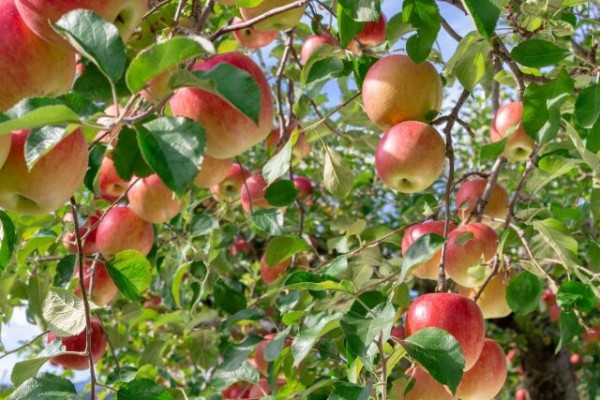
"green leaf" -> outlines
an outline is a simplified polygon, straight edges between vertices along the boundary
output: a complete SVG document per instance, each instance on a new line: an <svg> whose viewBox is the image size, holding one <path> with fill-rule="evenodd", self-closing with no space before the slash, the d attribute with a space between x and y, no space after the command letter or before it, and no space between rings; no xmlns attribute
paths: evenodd
<svg viewBox="0 0 600 400"><path fill-rule="evenodd" d="M355 289L351 283L344 280L340 281L328 275L317 275L307 271L298 271L293 273L285 280L284 287L293 290L329 291L327 290L338 291L351 294L355 293Z"/></svg>
<svg viewBox="0 0 600 400"><path fill-rule="evenodd" d="M352 11L342 6L341 2L338 2L337 6L338 26L338 32L340 40L340 44L341 48L346 48L358 33L360 33L364 26L363 22L356 21L352 16Z"/></svg>
<svg viewBox="0 0 600 400"><path fill-rule="evenodd" d="M378 21L381 11L381 0L340 0L339 3L351 18L358 22Z"/></svg>
<svg viewBox="0 0 600 400"><path fill-rule="evenodd" d="M328 398L328 400L368 400L372 391L372 386L370 383L365 386L363 385L358 385L346 382L342 382L335 385L335 389Z"/></svg>
<svg viewBox="0 0 600 400"><path fill-rule="evenodd" d="M599 120L600 114L600 84L594 84L582 89L577 98L575 105L575 116L580 125L585 128L590 128Z"/></svg>
<svg viewBox="0 0 600 400"><path fill-rule="evenodd" d="M69 254L61 259L58 263L56 269L56 274L53 281L53 286L59 287L63 287L67 285L73 278L73 273L75 269L77 261L77 256L74 254Z"/></svg>
<svg viewBox="0 0 600 400"><path fill-rule="evenodd" d="M464 4L469 14L473 20L479 33L487 39L491 39L493 35L500 15L501 9L494 0L464 0Z"/></svg>
<svg viewBox="0 0 600 400"><path fill-rule="evenodd" d="M50 288L42 306L42 315L47 324L50 331L60 337L74 336L82 332L85 328L85 311L83 301L71 292L61 288Z"/></svg>
<svg viewBox="0 0 600 400"><path fill-rule="evenodd" d="M28 170L31 170L40 159L57 145L62 139L66 137L67 130L63 127L48 126L31 130L25 145L25 159Z"/></svg>
<svg viewBox="0 0 600 400"><path fill-rule="evenodd" d="M249 73L223 61L208 71L196 71L192 72L185 70L179 70L172 76L169 82L170 86L174 89L182 87L196 87L217 94L226 101L239 110L257 124L259 123L261 105L262 101L261 92L257 82Z"/></svg>
<svg viewBox="0 0 600 400"><path fill-rule="evenodd" d="M538 68L555 64L567 57L570 53L567 49L563 49L548 41L539 39L530 39L519 43L515 48L513 48L510 54L513 59L520 64L529 67Z"/></svg>
<svg viewBox="0 0 600 400"><path fill-rule="evenodd" d="M141 294L149 287L152 280L152 267L146 258L140 252L133 250L126 250L118 253L106 264L106 268L111 278L123 296L132 301L138 301L143 299Z"/></svg>
<svg viewBox="0 0 600 400"><path fill-rule="evenodd" d="M420 364L434 379L442 384L447 385L454 394L456 389L462 378L465 361L459 345L456 339L449 333L439 328L431 327L419 331L400 342L402 346L412 358Z"/></svg>
<svg viewBox="0 0 600 400"><path fill-rule="evenodd" d="M89 154L88 169L84 178L84 183L87 189L91 192L95 192L94 185L95 181L98 176L99 170L106 153L106 145L103 143L96 143L93 147Z"/></svg>
<svg viewBox="0 0 600 400"><path fill-rule="evenodd" d="M534 83L529 84L524 93L524 101L522 121L526 133L533 139L542 143L547 143L554 139L560 127L561 115L560 111L562 104L570 98L574 90L574 84L566 71L562 70L557 77L557 78L541 85Z"/></svg>
<svg viewBox="0 0 600 400"><path fill-rule="evenodd" d="M278 209L256 209L251 213L251 218L253 225L261 231L269 234L270 235L278 235L282 233L283 222L283 216L282 212Z"/></svg>
<svg viewBox="0 0 600 400"><path fill-rule="evenodd" d="M183 194L192 184L199 171L199 166L203 158L205 147L205 131L197 122L181 117L160 117L141 126L136 125L138 143L145 160L158 175L168 188L179 194Z"/></svg>
<svg viewBox="0 0 600 400"><path fill-rule="evenodd" d="M162 385L159 384L150 379L142 378L136 378L120 387L116 395L116 400L136 400L140 399L149 400L173 400L173 398Z"/></svg>
<svg viewBox="0 0 600 400"><path fill-rule="evenodd" d="M429 55L436 39L441 26L441 19L439 9L435 0L404 0L402 8L403 21L412 25L417 30L416 34L408 38L406 45L407 53L414 62L419 63L425 61Z"/></svg>
<svg viewBox="0 0 600 400"><path fill-rule="evenodd" d="M267 183L271 184L279 178L288 172L291 164L292 156L292 141L290 138L285 144L264 166L262 170L262 173Z"/></svg>
<svg viewBox="0 0 600 400"><path fill-rule="evenodd" d="M236 382L243 382L258 383L260 376L258 370L246 361L244 361L241 366L235 369L227 369L220 367L216 370L212 377L211 386L217 389L222 389Z"/></svg>
<svg viewBox="0 0 600 400"><path fill-rule="evenodd" d="M358 298L352 305L349 311L341 318L340 325L342 330L347 340L349 350L363 359L366 357L368 348L377 337L382 333L384 341L388 338L392 326L395 313L394 307L387 301L387 297L381 292L373 291L362 294Z"/></svg>
<svg viewBox="0 0 600 400"><path fill-rule="evenodd" d="M324 312L318 312L310 315L305 318L304 324L294 339L292 346L292 353L294 360L294 365L298 366L310 352L316 342L324 335L340 326L341 313L328 314Z"/></svg>
<svg viewBox="0 0 600 400"><path fill-rule="evenodd" d="M267 246L266 251L266 264L270 267L287 260L291 258L296 254L301 252L310 250L310 246L302 239L296 236L280 236L272 239Z"/></svg>
<svg viewBox="0 0 600 400"><path fill-rule="evenodd" d="M328 191L335 195L342 197L346 195L352 188L354 179L353 173L348 167L344 165L343 160L339 155L327 146L325 145L325 159L323 177L323 184Z"/></svg>
<svg viewBox="0 0 600 400"><path fill-rule="evenodd" d="M38 355L34 358L18 362L13 366L10 377L12 382L15 387L19 386L27 380L36 376L40 368L49 360L56 355L60 355L63 351L61 340L56 340L47 345L45 349Z"/></svg>
<svg viewBox="0 0 600 400"><path fill-rule="evenodd" d="M568 229L562 221L552 218L539 221L534 221L532 225L536 231L546 243L558 256L568 270L573 270L577 262L576 257L578 250L578 243L571 235Z"/></svg>
<svg viewBox="0 0 600 400"><path fill-rule="evenodd" d="M500 156L504 150L508 137L502 138L502 140L483 145L480 150L480 154L479 158L481 163L492 160L494 160Z"/></svg>
<svg viewBox="0 0 600 400"><path fill-rule="evenodd" d="M0 210L0 276L10 261L12 257L16 242L16 229L11 219L5 211Z"/></svg>
<svg viewBox="0 0 600 400"><path fill-rule="evenodd" d="M119 133L117 144L112 153L113 162L116 170L120 178L128 182L134 175L137 177L146 177L154 173L153 169L147 164L143 157L142 152L138 143L137 134L133 129L124 126Z"/></svg>
<svg viewBox="0 0 600 400"><path fill-rule="evenodd" d="M475 32L471 32L460 41L454 55L450 59L446 65L446 73L451 76L456 76L465 89L471 92L491 68L489 60L489 54L491 50L491 44Z"/></svg>
<svg viewBox="0 0 600 400"><path fill-rule="evenodd" d="M580 333L582 329L574 312L566 310L561 310L559 318L560 338L556 348L555 353L559 352L561 348L570 343L575 336Z"/></svg>
<svg viewBox="0 0 600 400"><path fill-rule="evenodd" d="M275 207L286 207L292 204L296 199L299 193L294 184L291 180L282 180L273 183L268 186L265 192L265 198L269 203L271 205Z"/></svg>
<svg viewBox="0 0 600 400"><path fill-rule="evenodd" d="M206 49L207 43L201 42L195 38L178 36L161 43L154 44L140 52L131 62L127 70L125 77L128 86L132 93L136 93L142 89L151 79L167 71L188 59L197 56L206 52L214 52L214 46L211 50L212 44Z"/></svg>
<svg viewBox="0 0 600 400"><path fill-rule="evenodd" d="M245 294L245 286L240 282L236 280L219 278L214 285L214 290L215 304L227 313L234 314L246 308L247 306L247 302Z"/></svg>
<svg viewBox="0 0 600 400"><path fill-rule="evenodd" d="M257 308L252 308L250 309L244 309L234 314L225 321L222 326L223 329L228 329L239 322L244 321L250 320L257 321L264 317L265 313L263 309Z"/></svg>
<svg viewBox="0 0 600 400"><path fill-rule="evenodd" d="M74 10L62 16L57 23L51 23L52 27L61 35L81 54L95 64L98 68L111 82L116 83L122 75L125 70L127 59L123 42L116 27L107 22L94 12L87 10Z"/></svg>
<svg viewBox="0 0 600 400"><path fill-rule="evenodd" d="M275 360L280 354L284 347L287 338L290 332L291 328L289 327L284 330L279 332L278 332L276 336L265 346L264 355L265 360L269 362L275 361Z"/></svg>
<svg viewBox="0 0 600 400"><path fill-rule="evenodd" d="M49 373L43 373L42 375L31 378L26 381L13 392L8 398L8 400L29 400L33 399L40 400L82 400L77 394L76 389L72 382L62 377Z"/></svg>
<svg viewBox="0 0 600 400"><path fill-rule="evenodd" d="M527 314L533 311L537 308L540 299L543 292L543 286L541 281L538 277L527 271L523 271L511 279L508 285L506 293L506 299L509 306L516 314Z"/></svg>
<svg viewBox="0 0 600 400"><path fill-rule="evenodd" d="M402 271L399 279L400 283L404 281L409 273L420 265L429 260L441 249L446 240L446 239L441 236L432 233L428 233L418 238L409 248L403 258L402 263Z"/></svg>
<svg viewBox="0 0 600 400"><path fill-rule="evenodd" d="M320 51L334 52L333 48L328 46L321 46L311 56L303 68L301 75L302 87L309 87L314 89L317 85L322 84L332 79L340 74L344 69L344 63L339 59L337 55L328 56L328 57L319 58L314 54L318 55Z"/></svg>
<svg viewBox="0 0 600 400"><path fill-rule="evenodd" d="M131 96L131 94L125 82L124 77L122 77L113 85L104 74L100 71L96 65L91 62L84 62L84 70L82 74L76 77L72 87L73 92L77 93L92 101L108 103L112 102L112 96L113 86L119 98Z"/></svg>
<svg viewBox="0 0 600 400"><path fill-rule="evenodd" d="M561 309L566 310L576 308L583 312L589 312L593 310L597 301L593 291L589 286L577 281L569 281L561 283L557 295L557 302Z"/></svg>
<svg viewBox="0 0 600 400"><path fill-rule="evenodd" d="M409 23L404 22L403 17L401 12L389 18L387 23L386 30L386 35L388 42L392 45L398 40L405 34L413 30Z"/></svg>

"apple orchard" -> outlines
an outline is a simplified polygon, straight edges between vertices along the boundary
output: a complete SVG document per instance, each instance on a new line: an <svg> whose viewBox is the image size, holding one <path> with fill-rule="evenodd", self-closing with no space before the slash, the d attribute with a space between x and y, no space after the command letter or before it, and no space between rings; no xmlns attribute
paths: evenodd
<svg viewBox="0 0 600 400"><path fill-rule="evenodd" d="M237 399L382 400L600 399L600 67L598 61L600 5L592 0L547 0L0 0L0 315L3 323L0 359L16 359L0 389L2 399L111 399L124 400ZM10 328L16 315L25 315L32 334L19 338Z"/></svg>

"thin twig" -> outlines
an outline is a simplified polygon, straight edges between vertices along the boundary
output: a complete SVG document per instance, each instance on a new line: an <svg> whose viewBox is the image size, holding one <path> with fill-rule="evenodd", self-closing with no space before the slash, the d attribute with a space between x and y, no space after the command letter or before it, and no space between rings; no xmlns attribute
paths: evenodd
<svg viewBox="0 0 600 400"><path fill-rule="evenodd" d="M496 185L502 167L507 161L506 157L502 155L497 158L497 159L493 166L488 179L483 193L481 197L477 198L477 202L476 205L468 219L469 220L474 216L476 216L476 221L481 222L483 215L488 204L492 193Z"/></svg>
<svg viewBox="0 0 600 400"><path fill-rule="evenodd" d="M441 24L443 28L452 38L458 42L459 42L464 38L459 34L458 34L444 18L441 18Z"/></svg>
<svg viewBox="0 0 600 400"><path fill-rule="evenodd" d="M6 357L11 354L15 353L25 348L30 346L35 342L48 333L48 331L43 331L41 333L22 345L14 349L7 351L1 355L0 356L0 360Z"/></svg>
<svg viewBox="0 0 600 400"><path fill-rule="evenodd" d="M514 216L515 212L516 204L518 200L520 193L524 187L525 184L530 175L536 167L536 163L539 150L539 145L536 143L529 157L525 170L518 183L510 203L508 213L506 218L503 224L503 229L505 229L510 225L511 221Z"/></svg>

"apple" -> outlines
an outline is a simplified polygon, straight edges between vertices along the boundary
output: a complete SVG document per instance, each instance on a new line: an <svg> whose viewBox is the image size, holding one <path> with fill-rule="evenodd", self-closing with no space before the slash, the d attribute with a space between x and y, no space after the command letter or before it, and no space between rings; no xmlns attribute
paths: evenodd
<svg viewBox="0 0 600 400"><path fill-rule="evenodd" d="M223 400L229 400L248 399L252 384L244 382L237 382L232 384L225 389L222 390L221 393Z"/></svg>
<svg viewBox="0 0 600 400"><path fill-rule="evenodd" d="M142 19L147 10L147 0L15 0L16 5L27 26L41 38L54 45L69 49L70 45L55 32L49 23L58 21L62 15L77 9L87 9L93 11L109 22L113 23L117 28L124 42L129 39Z"/></svg>
<svg viewBox="0 0 600 400"><path fill-rule="evenodd" d="M96 235L96 239L99 251L106 257L110 258L115 254L124 250L136 250L145 255L149 253L152 247L154 240L154 231L152 225L139 217L130 207L124 206L117 206L108 211L98 226Z"/></svg>
<svg viewBox="0 0 600 400"><path fill-rule="evenodd" d="M39 38L28 28L17 10L14 0L0 0L0 24L3 28L0 37L0 71L2 71L2 90L0 90L0 113L5 111L26 97L56 95L68 92L75 77L75 53L57 48Z"/></svg>
<svg viewBox="0 0 600 400"><path fill-rule="evenodd" d="M157 174L153 174L149 176L138 180L134 177L131 183L131 187L127 194L130 208L142 219L151 223L158 224L167 222L179 214L182 206L181 201L176 197L175 193L166 186Z"/></svg>
<svg viewBox="0 0 600 400"><path fill-rule="evenodd" d="M390 336L400 340L404 340L406 337L406 333L404 327L401 325L395 325L391 330Z"/></svg>
<svg viewBox="0 0 600 400"><path fill-rule="evenodd" d="M256 366L257 370L261 373L266 376L268 373L268 361L266 360L264 355L266 346L275 338L276 334L268 334L264 336L265 340L257 344L255 350L255 354L254 359Z"/></svg>
<svg viewBox="0 0 600 400"><path fill-rule="evenodd" d="M446 331L455 337L465 358L465 371L471 369L476 362L483 348L485 331L482 313L474 301L464 296L453 293L429 293L417 297L410 306L406 315L405 328L408 336L428 327L436 327Z"/></svg>
<svg viewBox="0 0 600 400"><path fill-rule="evenodd" d="M381 59L371 66L365 77L362 87L362 97L365 110L370 120L381 128L386 129L401 122L412 120L421 121L432 118L441 110L442 92L442 82L436 69L427 61L419 64L414 63L408 55L391 55Z"/></svg>
<svg viewBox="0 0 600 400"><path fill-rule="evenodd" d="M491 268L484 267L481 263L490 261L496 253L498 244L498 237L495 231L487 225L482 223L474 222L458 227L449 234L445 262L446 274L459 285L470 288L480 286L491 272Z"/></svg>
<svg viewBox="0 0 600 400"><path fill-rule="evenodd" d="M418 366L412 366L405 373L415 381L411 389L402 397L397 397L406 400L453 400L454 398L446 389L444 386L435 380L424 370Z"/></svg>
<svg viewBox="0 0 600 400"><path fill-rule="evenodd" d="M129 187L129 183L120 177L117 172L112 159L105 156L98 172L98 187L101 197L112 204L117 201Z"/></svg>
<svg viewBox="0 0 600 400"><path fill-rule="evenodd" d="M271 206L265 198L264 196L268 185L262 175L257 174L248 178L241 186L241 201L244 212L248 215L253 210L260 208L271 208Z"/></svg>
<svg viewBox="0 0 600 400"><path fill-rule="evenodd" d="M510 102L500 107L497 111L492 121L491 132L491 139L493 143L501 140L508 135L510 135L507 140L503 154L509 162L523 161L528 159L530 154L534 147L535 143L527 134L522 124L522 114L523 106L522 102Z"/></svg>
<svg viewBox="0 0 600 400"><path fill-rule="evenodd" d="M271 394L271 390L270 385L267 379L262 378L257 386L253 384L248 395L248 399L262 399L266 397ZM279 388L285 385L286 381L281 378L277 378L277 387Z"/></svg>
<svg viewBox="0 0 600 400"><path fill-rule="evenodd" d="M200 188L209 188L220 183L227 178L233 166L233 159L216 159L209 156L204 156L203 160L200 166L200 171L193 182Z"/></svg>
<svg viewBox="0 0 600 400"><path fill-rule="evenodd" d="M254 29L261 31L283 31L295 27L303 16L306 5L272 16L254 25ZM249 20L259 16L273 9L287 5L295 1L293 0L264 0L255 7L240 8L240 13L245 20Z"/></svg>
<svg viewBox="0 0 600 400"><path fill-rule="evenodd" d="M560 308L557 304L552 304L548 309L549 316L551 321L553 322L557 322L559 320L561 311Z"/></svg>
<svg viewBox="0 0 600 400"><path fill-rule="evenodd" d="M148 81L146 88L141 91L140 90L140 94L145 100L154 105L156 105L167 95L172 91L169 85L169 82L172 75L177 69L171 69L161 73Z"/></svg>
<svg viewBox="0 0 600 400"><path fill-rule="evenodd" d="M96 363L103 355L105 351L107 343L106 336L101 324L100 320L96 318L92 318L90 322L91 328L91 350L93 363ZM79 370L85 370L89 368L89 360L87 356L69 355L62 355L51 358L52 363L59 365L66 369ZM59 338L66 351L81 352L86 351L86 331L84 327L83 331L76 335L68 337ZM48 333L47 342L49 343L58 338L54 333Z"/></svg>
<svg viewBox="0 0 600 400"><path fill-rule="evenodd" d="M225 179L218 184L211 186L211 191L217 200L232 200L240 196L240 193L245 181L250 178L251 172L246 168L236 163L231 166Z"/></svg>
<svg viewBox="0 0 600 400"><path fill-rule="evenodd" d="M515 398L515 400L528 400L528 393L526 389L522 387L516 391Z"/></svg>
<svg viewBox="0 0 600 400"><path fill-rule="evenodd" d="M311 152L311 146L306 137L306 135L302 128L298 123L295 122L287 128L286 137L291 137L294 130L298 131L295 142L292 143L292 164L295 165L304 159ZM265 141L266 148L269 153L273 153L273 149L276 153L281 149L278 146L281 137L279 128L274 128ZM281 147L284 145L281 142Z"/></svg>
<svg viewBox="0 0 600 400"><path fill-rule="evenodd" d="M7 159L0 171L0 206L8 210L27 215L37 215L52 212L64 205L83 182L88 166L88 159L87 142L82 131L78 129L68 135L37 161L31 170L28 170L24 155L24 149L30 130L22 130L14 131L11 135L11 148Z"/></svg>
<svg viewBox="0 0 600 400"><path fill-rule="evenodd" d="M237 42L244 47L252 49L256 49L261 48L266 46L275 40L278 34L276 31L263 31L257 30L252 27L241 29L242 30L233 31L233 35ZM235 17L232 22L232 26L244 22L244 20L240 18Z"/></svg>
<svg viewBox="0 0 600 400"><path fill-rule="evenodd" d="M212 157L221 159L234 157L244 152L265 139L270 132L273 119L273 101L269 83L266 79L261 69L254 61L239 52L219 54L205 61L198 62L192 67L192 71L208 71L222 63L227 63L250 74L260 88L261 102L259 121L258 125L247 116L217 95L198 88L182 88L176 91L170 101L170 106L174 116L182 116L190 118L198 122L204 129L206 133L207 145L206 154Z"/></svg>
<svg viewBox="0 0 600 400"><path fill-rule="evenodd" d="M482 312L484 319L488 319L501 318L509 315L512 311L509 306L506 299L507 282L505 282L505 277L502 275L495 275L489 282L484 289L477 301L477 304ZM471 298L473 298L479 292L479 288L469 288L459 287L459 293Z"/></svg>
<svg viewBox="0 0 600 400"><path fill-rule="evenodd" d="M268 266L266 262L266 255L263 255L260 261L260 274L263 281L266 285L269 285L276 280L285 274L285 273L291 264L291 259L288 259L277 264L272 266Z"/></svg>
<svg viewBox="0 0 600 400"><path fill-rule="evenodd" d="M556 304L556 296L554 292L553 292L551 288L547 288L542 295L542 299L547 305L548 306L555 304Z"/></svg>
<svg viewBox="0 0 600 400"><path fill-rule="evenodd" d="M118 293L118 289L112 280L105 267L102 263L96 263L94 271L94 276L91 300L97 305L102 306L109 304ZM89 290L91 282L91 271L92 263L88 262L85 266L84 273L84 285L87 293L89 294ZM82 297L79 283L75 289L75 294L80 297ZM78 278L78 270L76 267L74 274Z"/></svg>
<svg viewBox="0 0 600 400"><path fill-rule="evenodd" d="M242 238L238 238L240 239L236 239L230 247L230 252L232 256L235 256L239 254L248 254L251 252L251 248L249 243L244 239Z"/></svg>
<svg viewBox="0 0 600 400"><path fill-rule="evenodd" d="M91 255L98 252L98 248L96 242L97 224L102 214L99 210L93 215L89 216L87 220L81 221L79 225L79 233L83 241L83 255ZM74 230L71 230L64 233L62 241L66 249L73 253L77 253L77 249L76 238ZM64 215L63 221L72 227L73 219L73 214L69 212Z"/></svg>
<svg viewBox="0 0 600 400"><path fill-rule="evenodd" d="M9 155L11 144L11 135L9 134L5 134L7 135L0 136L0 169L1 169Z"/></svg>
<svg viewBox="0 0 600 400"><path fill-rule="evenodd" d="M583 334L583 340L589 345L595 344L600 342L600 326L593 326L595 327L591 327L590 331L585 331Z"/></svg>
<svg viewBox="0 0 600 400"><path fill-rule="evenodd" d="M362 30L355 37L363 46L369 48L377 46L383 43L386 39L386 34L387 20L384 14L380 14L380 18L376 21L372 21L366 22Z"/></svg>
<svg viewBox="0 0 600 400"><path fill-rule="evenodd" d="M518 350L516 348L512 348L507 354L506 357L507 363L513 363L513 362L516 358L518 354Z"/></svg>
<svg viewBox="0 0 600 400"><path fill-rule="evenodd" d="M318 35L311 34L307 37L304 42L301 49L300 57L302 64L306 64L311 55L319 48L323 46L335 46L333 39L329 33L324 32Z"/></svg>
<svg viewBox="0 0 600 400"><path fill-rule="evenodd" d="M474 366L465 372L459 385L456 392L456 396L462 400L491 400L500 392L507 378L507 364L505 355L502 349L494 340L485 338L482 351Z"/></svg>
<svg viewBox="0 0 600 400"><path fill-rule="evenodd" d="M416 240L428 233L432 233L443 237L444 233L445 221L427 221L422 223L414 225L407 229L403 237L401 246L402 248L402 254L405 255L408 250ZM429 279L437 281L439 273L439 266L441 258L441 249L431 258L413 270L412 273L415 277L422 279ZM456 228L455 224L451 223L450 222L449 231L450 232Z"/></svg>
<svg viewBox="0 0 600 400"><path fill-rule="evenodd" d="M313 187L311 182L308 178L301 176L295 176L293 182L295 187L299 193L298 197L302 200L306 199L309 196L313 193Z"/></svg>
<svg viewBox="0 0 600 400"><path fill-rule="evenodd" d="M488 182L487 179L480 178L476 178L463 183L457 193L455 202L458 216L465 221L476 208L478 201L483 195ZM483 212L484 215L492 218L504 220L508 214L509 208L509 198L507 192L502 185L496 184L492 189L488 202Z"/></svg>
<svg viewBox="0 0 600 400"><path fill-rule="evenodd" d="M377 172L384 184L393 189L402 193L413 193L423 191L433 184L443 171L445 160L445 145L439 133L432 126L416 121L406 121L393 126L384 134L378 144L375 156L375 164Z"/></svg>
<svg viewBox="0 0 600 400"><path fill-rule="evenodd" d="M580 364L582 359L580 355L576 353L575 353L571 355L569 361L571 365L576 365Z"/></svg>

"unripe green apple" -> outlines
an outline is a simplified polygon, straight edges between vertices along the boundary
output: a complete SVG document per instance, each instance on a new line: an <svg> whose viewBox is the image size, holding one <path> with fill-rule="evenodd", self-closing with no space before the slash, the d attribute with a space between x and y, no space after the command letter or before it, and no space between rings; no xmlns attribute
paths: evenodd
<svg viewBox="0 0 600 400"><path fill-rule="evenodd" d="M105 351L107 342L106 336L102 328L100 320L96 318L92 318L90 322L91 328L91 345L92 359L95 364L103 355ZM62 366L64 369L81 370L85 370L89 368L89 360L87 356L69 355L61 355L51 359L51 363ZM81 352L86 351L86 331L84 327L84 330L76 335L68 337L59 338L66 351ZM48 333L47 342L49 343L58 338L54 333Z"/></svg>
<svg viewBox="0 0 600 400"><path fill-rule="evenodd" d="M303 16L306 5L305 5L270 17L254 25L254 29L262 31L277 31L286 30L295 27ZM263 0L258 6L250 8L240 8L241 15L245 20L249 20L259 16L275 8L281 7L296 1L294 0Z"/></svg>
<svg viewBox="0 0 600 400"><path fill-rule="evenodd" d="M523 106L522 102L510 102L500 107L493 119L491 129L491 139L493 143L501 140L505 137L509 135L503 154L510 162L522 161L527 160L536 143L527 134L522 124L522 116Z"/></svg>

